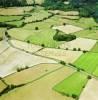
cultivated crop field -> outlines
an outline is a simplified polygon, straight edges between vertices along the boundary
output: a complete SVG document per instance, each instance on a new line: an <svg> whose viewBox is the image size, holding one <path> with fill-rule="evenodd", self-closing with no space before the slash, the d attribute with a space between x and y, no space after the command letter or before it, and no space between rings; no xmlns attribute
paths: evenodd
<svg viewBox="0 0 98 100"><path fill-rule="evenodd" d="M0 100L97 100L98 96L97 97L98 91L98 62L98 15L93 14L98 11L97 3L95 7L93 2L91 6L87 6L88 3L85 3L86 5L77 8L73 7L74 0L68 0L67 2L63 0L55 1L57 0L17 0L13 5L13 0L10 0L6 5L7 0L0 1ZM73 5L69 2L73 1ZM60 3L63 2L63 4Z"/></svg>
<svg viewBox="0 0 98 100"><path fill-rule="evenodd" d="M55 100L66 100L64 99L69 100L74 100L73 98L61 95L60 94L56 92L52 89L55 84L56 86L56 82L57 83L70 75L74 72L74 70L68 67L64 66L64 67L44 76L44 77L39 79L39 80L32 82L22 87L15 89L15 90L8 93L0 97L1 100L5 100L7 99L14 100L12 99L16 98L16 100L22 100L20 99L25 100L30 99L39 100L41 98L43 100L48 100L49 97L51 100L57 99ZM39 93L39 97L38 95ZM21 96L22 95L24 96Z"/></svg>
<svg viewBox="0 0 98 100"><path fill-rule="evenodd" d="M76 67L81 69L84 70L89 73L93 73L93 72L98 66L97 67L98 63L98 53L94 53L88 52L90 53L86 53L81 56L78 60L74 62L74 64ZM89 63L88 64L88 62L89 62Z"/></svg>
<svg viewBox="0 0 98 100"><path fill-rule="evenodd" d="M87 76L82 73L76 72L78 73L75 73L70 76L56 85L53 89L58 92L64 95L68 95L73 97L74 98L78 98L83 88L86 84L88 80L87 81Z"/></svg>
<svg viewBox="0 0 98 100"><path fill-rule="evenodd" d="M37 52L36 53L36 54L47 57L55 59L60 61L64 61L68 63L71 63L78 59L82 54L82 52L80 51L72 51L66 50L54 49L50 48L46 48ZM70 55L71 55L71 56L70 57Z"/></svg>
<svg viewBox="0 0 98 100"><path fill-rule="evenodd" d="M92 80L88 80L90 81L88 82L86 87L83 91L81 95L79 100L97 100L98 96L97 93L98 95L98 90L97 83L98 85L98 80L94 79L90 79Z"/></svg>
<svg viewBox="0 0 98 100"><path fill-rule="evenodd" d="M74 40L69 42L65 42L65 43L60 45L60 48L65 49L67 48L73 50L75 48L77 51L78 49L83 50L90 51L93 47L95 48L97 48L93 46L95 46L96 42L96 40L89 39L85 38L78 38Z"/></svg>

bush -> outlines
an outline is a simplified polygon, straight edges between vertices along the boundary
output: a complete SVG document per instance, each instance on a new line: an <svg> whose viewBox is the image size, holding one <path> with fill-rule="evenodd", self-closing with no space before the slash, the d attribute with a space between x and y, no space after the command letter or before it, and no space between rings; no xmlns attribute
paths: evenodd
<svg viewBox="0 0 98 100"><path fill-rule="evenodd" d="M81 48L78 48L78 51L81 51Z"/></svg>
<svg viewBox="0 0 98 100"><path fill-rule="evenodd" d="M37 27L35 27L35 30L39 30L39 28Z"/></svg>
<svg viewBox="0 0 98 100"><path fill-rule="evenodd" d="M66 24L67 23L63 23L64 27Z"/></svg>
<svg viewBox="0 0 98 100"><path fill-rule="evenodd" d="M77 99L78 97L76 94L72 94L72 98Z"/></svg>
<svg viewBox="0 0 98 100"><path fill-rule="evenodd" d="M2 39L4 38L0 37L0 41L4 40Z"/></svg>
<svg viewBox="0 0 98 100"><path fill-rule="evenodd" d="M92 78L89 74L87 78L90 79Z"/></svg>
<svg viewBox="0 0 98 100"><path fill-rule="evenodd" d="M45 45L43 44L40 45L43 47L45 47Z"/></svg>
<svg viewBox="0 0 98 100"><path fill-rule="evenodd" d="M63 61L60 61L60 64L65 65L67 64Z"/></svg>
<svg viewBox="0 0 98 100"><path fill-rule="evenodd" d="M83 50L83 53L85 53L89 51Z"/></svg>
<svg viewBox="0 0 98 100"><path fill-rule="evenodd" d="M68 50L68 48L65 49Z"/></svg>
<svg viewBox="0 0 98 100"><path fill-rule="evenodd" d="M77 49L75 48L73 48L73 51L77 51Z"/></svg>
<svg viewBox="0 0 98 100"><path fill-rule="evenodd" d="M29 39L28 41L27 39L27 43L30 43Z"/></svg>

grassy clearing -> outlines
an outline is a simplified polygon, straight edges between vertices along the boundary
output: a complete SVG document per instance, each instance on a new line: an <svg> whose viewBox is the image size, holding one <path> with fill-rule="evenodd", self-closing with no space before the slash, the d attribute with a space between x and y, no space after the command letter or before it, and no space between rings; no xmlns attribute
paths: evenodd
<svg viewBox="0 0 98 100"><path fill-rule="evenodd" d="M62 65L58 64L38 64L40 65L36 65L31 68L25 70L20 72L18 72L14 74L8 76L3 79L6 81L6 83L11 84L17 85L27 83L32 81L50 72L61 67L64 67Z"/></svg>
<svg viewBox="0 0 98 100"><path fill-rule="evenodd" d="M71 96L76 95L76 97L79 97L80 93L81 93L83 88L86 84L88 80L86 75L82 74L84 73L77 72L73 74L64 80L62 81L53 88L54 90L62 94Z"/></svg>
<svg viewBox="0 0 98 100"><path fill-rule="evenodd" d="M12 99L17 100L41 100L39 99L46 100L50 100L48 99L53 100L73 100L73 98L68 97L60 95L60 94L54 91L52 90L54 89L52 89L54 85L62 80L66 77L67 77L73 73L74 71L74 70L68 67L64 67L51 73L45 76L40 79L25 86L21 87L9 92L6 94L0 97L0 100L14 100Z"/></svg>
<svg viewBox="0 0 98 100"><path fill-rule="evenodd" d="M81 56L75 63L74 61L74 65L76 65L76 67L84 70L89 73L93 73L93 72L96 68L97 66L98 68L97 64L98 66L98 53L94 53L88 52L90 53L86 53Z"/></svg>

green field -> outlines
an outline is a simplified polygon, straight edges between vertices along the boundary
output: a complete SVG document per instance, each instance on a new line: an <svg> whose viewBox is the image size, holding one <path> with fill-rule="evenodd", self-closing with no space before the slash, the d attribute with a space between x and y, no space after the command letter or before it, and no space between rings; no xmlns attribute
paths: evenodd
<svg viewBox="0 0 98 100"><path fill-rule="evenodd" d="M35 44L40 45L44 44L46 47L55 47L55 48L59 46L62 42L60 42L53 40L53 36L55 35L56 31L51 29L37 30L38 31L34 30L29 30L21 28L15 28L17 29L13 29L7 32L9 32L9 36L10 34L13 38L24 41L28 41L28 39L31 43Z"/></svg>
<svg viewBox="0 0 98 100"><path fill-rule="evenodd" d="M98 67L94 70L93 75L97 77L98 77Z"/></svg>
<svg viewBox="0 0 98 100"><path fill-rule="evenodd" d="M22 16L0 16L0 22L5 22L17 20L15 21L20 20L21 20Z"/></svg>
<svg viewBox="0 0 98 100"><path fill-rule="evenodd" d="M93 72L96 68L97 66L98 68L98 53L93 53L89 52L84 54L75 62L74 61L74 65L78 68L82 69L87 72L89 73L93 73Z"/></svg>
<svg viewBox="0 0 98 100"><path fill-rule="evenodd" d="M74 35L77 35L75 36L80 37L92 39L98 39L98 33L97 35L98 31L98 30L94 29L90 30L89 29L85 29L85 30L78 32L74 33Z"/></svg>
<svg viewBox="0 0 98 100"><path fill-rule="evenodd" d="M35 21L39 20L43 20L45 18L49 18L47 17L51 15L51 14L44 10L41 10L37 9L29 13L33 16L29 17L26 17L25 20L26 23ZM40 16L40 17L39 18L39 16Z"/></svg>
<svg viewBox="0 0 98 100"><path fill-rule="evenodd" d="M0 27L0 38L2 38L4 31L5 33L6 28Z"/></svg>
<svg viewBox="0 0 98 100"><path fill-rule="evenodd" d="M77 72L73 74L61 82L55 86L54 87L53 89L58 92L64 95L70 95L68 96L76 95L76 97L79 97L80 93L81 93L83 88L86 84L88 80L86 75L82 73L78 72Z"/></svg>
<svg viewBox="0 0 98 100"><path fill-rule="evenodd" d="M98 52L98 41L93 48L92 47L91 52Z"/></svg>

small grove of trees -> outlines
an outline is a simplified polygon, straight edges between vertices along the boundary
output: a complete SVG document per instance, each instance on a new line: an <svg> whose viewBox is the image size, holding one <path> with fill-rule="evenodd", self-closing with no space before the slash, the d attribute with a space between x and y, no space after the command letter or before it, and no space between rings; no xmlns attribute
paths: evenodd
<svg viewBox="0 0 98 100"><path fill-rule="evenodd" d="M62 9L66 6L64 4L64 0L44 0L43 6L47 9Z"/></svg>
<svg viewBox="0 0 98 100"><path fill-rule="evenodd" d="M53 39L57 41L68 41L66 42L71 41L77 38L76 37L75 35L67 34L62 34L57 30L56 34L53 36Z"/></svg>

